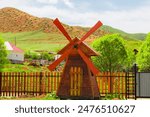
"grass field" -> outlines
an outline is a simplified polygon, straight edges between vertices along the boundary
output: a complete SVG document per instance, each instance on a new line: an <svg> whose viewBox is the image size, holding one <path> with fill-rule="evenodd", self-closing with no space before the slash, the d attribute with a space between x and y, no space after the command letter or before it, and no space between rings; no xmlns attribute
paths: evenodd
<svg viewBox="0 0 150 117"><path fill-rule="evenodd" d="M65 46L68 42L68 41L62 34L56 33L46 33L39 31L31 31L33 32L28 32L12 33L0 33L0 34L3 38L5 41L9 41L10 42L15 43L15 38L16 40L17 47L18 47L24 50L24 51L33 50L43 50L54 51L56 52ZM132 40L126 39L125 42L127 48L132 49L130 50L136 49L138 50L143 41L139 40L135 40L131 39Z"/></svg>
<svg viewBox="0 0 150 117"><path fill-rule="evenodd" d="M29 32L13 33L0 33L4 40L7 41L12 42L10 43L15 43L15 38L16 40L17 47L19 47L25 51L30 50L44 50L53 51L57 51L65 46L66 42L67 44L68 42L62 34L50 33L45 33L38 31L32 31L34 32Z"/></svg>

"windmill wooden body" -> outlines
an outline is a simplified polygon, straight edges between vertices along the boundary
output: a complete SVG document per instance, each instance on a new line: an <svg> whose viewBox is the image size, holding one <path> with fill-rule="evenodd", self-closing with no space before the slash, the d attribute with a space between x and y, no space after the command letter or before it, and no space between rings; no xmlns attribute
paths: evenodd
<svg viewBox="0 0 150 117"><path fill-rule="evenodd" d="M65 30L63 26L61 24L57 18L56 20L55 18L54 23L57 27L64 35L68 40L70 43L66 45L63 49L58 52L58 54L61 54L61 57L48 66L49 70L54 70L58 64L64 60L66 60L66 63L63 72L62 76L57 93L57 95L61 98L68 99L96 99L100 98L99 90L95 76L99 71L93 64L90 59L91 56L97 56L97 53L87 45L83 42L86 38L90 36L93 32L99 28L102 24L100 21L97 22L95 26L90 29L80 40L76 37L77 38L71 39L71 38Z"/></svg>

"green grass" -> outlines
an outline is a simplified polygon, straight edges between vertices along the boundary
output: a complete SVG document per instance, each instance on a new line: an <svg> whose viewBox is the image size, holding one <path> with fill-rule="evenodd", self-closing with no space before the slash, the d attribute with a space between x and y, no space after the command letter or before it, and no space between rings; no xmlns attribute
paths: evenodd
<svg viewBox="0 0 150 117"><path fill-rule="evenodd" d="M20 97L22 98L18 97L0 97L0 100L60 100L59 97L56 96L56 92L54 92L44 95L33 97L28 97L24 98L26 97Z"/></svg>
<svg viewBox="0 0 150 117"><path fill-rule="evenodd" d="M25 51L32 50L43 50L52 51L56 52L65 46L68 42L68 40L60 33L46 33L39 31L33 31L31 32L10 33L0 33L1 37L2 36L5 41L9 41L10 42L15 43L15 39L16 37L17 46ZM136 39L132 37L133 35L132 36L127 34L124 32L120 31L121 34L126 37L122 37L125 38L125 42L126 46L127 47L132 50L135 49L139 49L139 48L143 41ZM111 28L110 31L114 32L113 28L112 30ZM105 28L106 27L102 27L103 31ZM143 36L141 35L142 37L139 38L143 38Z"/></svg>
<svg viewBox="0 0 150 117"><path fill-rule="evenodd" d="M129 49L133 51L135 49L139 50L141 45L142 45L143 41L138 41L140 40L134 41L136 40L132 41L134 40L125 40L125 46Z"/></svg>
<svg viewBox="0 0 150 117"><path fill-rule="evenodd" d="M24 65L18 64L6 64L5 67L4 65L2 69L0 65L0 68L2 72L39 72L42 71L40 72L45 71L49 71L46 66L42 66L36 67L32 66L28 66L28 64L22 64Z"/></svg>
<svg viewBox="0 0 150 117"><path fill-rule="evenodd" d="M16 41L17 47L18 47L24 50L24 51L33 50L44 50L53 51L57 51L64 47L68 42L62 34L56 33L46 33L39 31L34 31L32 32L28 32L12 33L0 33L0 34L5 41L8 41L15 44L15 39L16 37Z"/></svg>

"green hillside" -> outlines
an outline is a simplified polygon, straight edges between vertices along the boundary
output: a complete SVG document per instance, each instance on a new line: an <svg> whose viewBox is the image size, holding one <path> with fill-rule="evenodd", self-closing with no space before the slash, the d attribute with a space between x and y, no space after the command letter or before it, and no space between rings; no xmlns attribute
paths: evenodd
<svg viewBox="0 0 150 117"><path fill-rule="evenodd" d="M15 40L16 38L16 43L17 47L19 47L24 50L26 51L29 50L42 50L53 51L57 51L64 47L68 42L64 36L60 33L46 33L39 31L33 31L31 32L12 33L0 33L5 41L8 41L15 44ZM125 38L126 40L125 39L126 47L127 47L132 50L135 49L139 49L139 48L143 41L134 39Z"/></svg>
<svg viewBox="0 0 150 117"><path fill-rule="evenodd" d="M29 50L44 50L53 51L57 51L61 48L65 46L64 45L68 42L67 41L63 35L62 34L54 33L46 33L39 31L32 31L34 32L29 32L13 33L0 33L4 40L7 41L11 42L11 43L15 44L15 40L16 38L16 43L17 47L19 47L24 50L26 51Z"/></svg>
<svg viewBox="0 0 150 117"><path fill-rule="evenodd" d="M134 33L136 34L127 33L121 30L114 28L113 28L109 26L105 25L101 27L102 30L107 31L111 33L118 33L122 35L126 40L144 40L146 36L146 34L144 33Z"/></svg>

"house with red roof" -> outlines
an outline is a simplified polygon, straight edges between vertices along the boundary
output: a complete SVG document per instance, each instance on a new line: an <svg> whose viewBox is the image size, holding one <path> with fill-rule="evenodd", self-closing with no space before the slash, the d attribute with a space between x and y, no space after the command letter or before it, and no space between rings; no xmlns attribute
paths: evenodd
<svg viewBox="0 0 150 117"><path fill-rule="evenodd" d="M23 63L24 61L24 51L17 47L13 44L7 41L4 43L6 47L6 49L8 52L8 59L13 63Z"/></svg>

